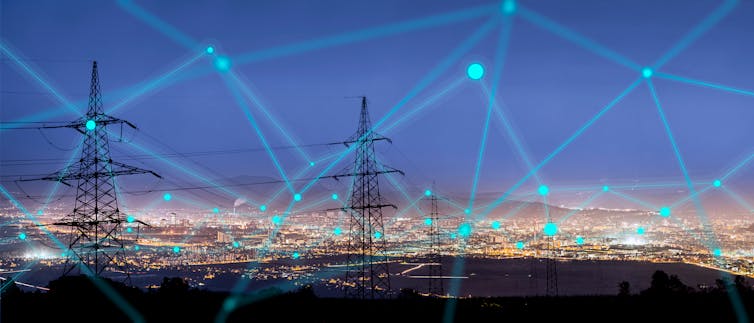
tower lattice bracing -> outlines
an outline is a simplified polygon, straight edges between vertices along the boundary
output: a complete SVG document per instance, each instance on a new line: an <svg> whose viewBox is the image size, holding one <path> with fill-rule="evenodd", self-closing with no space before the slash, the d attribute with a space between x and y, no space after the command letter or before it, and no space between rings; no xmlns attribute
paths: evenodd
<svg viewBox="0 0 754 323"><path fill-rule="evenodd" d="M431 207L431 211L429 215L430 222L428 228L429 244L429 250L427 256L427 265L429 270L428 275L428 294L433 295L444 295L444 290L442 280L443 271L442 264L442 259L440 249L440 234L439 223L438 200L434 192L432 192L430 199Z"/></svg>
<svg viewBox="0 0 754 323"><path fill-rule="evenodd" d="M374 142L388 139L379 135L372 131L367 105L366 97L361 97L362 101L360 119L357 132L345 144L356 144L354 165L351 176L355 176L353 189L346 208L349 215L349 236L347 261L348 265L345 288L346 297L363 299L370 298L383 298L387 296L390 290L390 280L386 247L386 235L383 222L383 208L393 205L383 203L379 186L378 175L399 171L392 169L386 169L378 163L375 155Z"/></svg>
<svg viewBox="0 0 754 323"><path fill-rule="evenodd" d="M547 237L547 246L546 269L546 275L547 285L546 296L558 296L558 280L556 256L556 252L554 242L554 236Z"/></svg>
<svg viewBox="0 0 754 323"><path fill-rule="evenodd" d="M69 244L64 252L67 258L63 276L77 269L81 273L98 276L102 275L106 269L126 273L125 244L121 236L127 217L119 210L115 176L147 173L159 177L156 173L113 161L110 156L110 149L108 137L107 125L116 124L125 124L135 129L134 125L127 121L115 118L105 114L103 108L96 60L92 68L89 100L86 115L67 125L46 128L59 128L63 127L75 129L84 136L81 157L77 162L57 174L34 180L54 180L70 186L69 181L77 181L76 197L73 211L54 225L70 228Z"/></svg>

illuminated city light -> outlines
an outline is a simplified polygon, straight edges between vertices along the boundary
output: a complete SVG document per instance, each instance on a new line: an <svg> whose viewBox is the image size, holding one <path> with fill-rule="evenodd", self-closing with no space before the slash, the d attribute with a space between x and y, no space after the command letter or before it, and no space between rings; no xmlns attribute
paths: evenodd
<svg viewBox="0 0 754 323"><path fill-rule="evenodd" d="M558 233L558 228L556 224L552 222L549 222L545 224L543 230L545 235L549 236L553 236Z"/></svg>
<svg viewBox="0 0 754 323"><path fill-rule="evenodd" d="M294 200L297 201L301 201L302 197L301 194L297 193L295 194L294 195Z"/></svg>
<svg viewBox="0 0 754 323"><path fill-rule="evenodd" d="M170 193L166 193L163 195L163 199L166 201L170 201L172 198L171 194Z"/></svg>
<svg viewBox="0 0 754 323"><path fill-rule="evenodd" d="M538 189L538 193L542 196L547 196L549 193L549 187L545 185L540 185Z"/></svg>
<svg viewBox="0 0 754 323"><path fill-rule="evenodd" d="M21 232L18 236L18 237L20 240L24 240L28 237L27 236L25 233Z"/></svg>
<svg viewBox="0 0 754 323"><path fill-rule="evenodd" d="M215 50L213 46L208 46L205 51L206 51L207 54L212 54L216 51Z"/></svg>
<svg viewBox="0 0 754 323"><path fill-rule="evenodd" d="M720 180L716 180L713 182L713 186L716 187L721 187L722 184Z"/></svg>
<svg viewBox="0 0 754 323"><path fill-rule="evenodd" d="M526 246L525 245L523 241L520 241L516 242L516 248L518 249L522 249Z"/></svg>
<svg viewBox="0 0 754 323"><path fill-rule="evenodd" d="M669 217L671 215L671 211L669 207L662 207L659 212L662 217Z"/></svg>
<svg viewBox="0 0 754 323"><path fill-rule="evenodd" d="M93 120L88 120L85 125L86 129L90 131L94 130L96 127L96 122Z"/></svg>
<svg viewBox="0 0 754 323"><path fill-rule="evenodd" d="M426 225L431 225L432 223L432 219L430 218L425 218L424 223Z"/></svg>
<svg viewBox="0 0 754 323"><path fill-rule="evenodd" d="M477 63L473 63L468 66L467 71L467 75L470 79L477 80L481 79L483 77L484 73L484 68L481 64Z"/></svg>
<svg viewBox="0 0 754 323"><path fill-rule="evenodd" d="M492 229L495 229L496 230L500 228L500 222L498 221L493 221L491 224Z"/></svg>
<svg viewBox="0 0 754 323"><path fill-rule="evenodd" d="M584 240L583 237L579 236L577 236L576 241L577 245L582 245L584 244Z"/></svg>
<svg viewBox="0 0 754 323"><path fill-rule="evenodd" d="M651 68L647 67L646 67L642 69L642 76L645 78L650 78L653 74L653 70Z"/></svg>

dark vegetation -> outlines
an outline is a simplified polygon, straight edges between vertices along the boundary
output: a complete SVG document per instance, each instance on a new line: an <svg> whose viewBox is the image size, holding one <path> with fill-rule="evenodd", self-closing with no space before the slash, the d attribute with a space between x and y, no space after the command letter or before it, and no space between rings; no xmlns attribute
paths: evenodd
<svg viewBox="0 0 754 323"><path fill-rule="evenodd" d="M754 315L754 291L743 277L736 277L730 284L718 279L717 285L701 290L684 285L677 276L658 271L652 275L650 288L633 294L627 282L618 283L616 296L530 297L470 298L452 300L422 296L412 290L401 290L394 299L369 301L316 297L310 286L292 292L284 293L275 289L267 289L235 299L236 306L223 318L231 322L442 322L447 302L455 302L455 322L532 322L536 321L569 322L735 322L737 317L728 292L736 289L740 298L740 302L750 317ZM2 295L2 322L130 322L130 318L117 304L87 277L71 276L49 282L50 292L24 292L14 285L7 285ZM159 289L145 291L108 280L99 281L110 286L148 322L214 322L223 309L228 293L192 289L182 278L165 278Z"/></svg>

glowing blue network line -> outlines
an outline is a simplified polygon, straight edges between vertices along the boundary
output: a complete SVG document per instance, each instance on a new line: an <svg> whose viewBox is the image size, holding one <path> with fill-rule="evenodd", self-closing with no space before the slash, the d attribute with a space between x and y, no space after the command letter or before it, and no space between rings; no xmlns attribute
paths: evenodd
<svg viewBox="0 0 754 323"><path fill-rule="evenodd" d="M502 29L499 36L494 62L494 71L492 85L492 89L488 97L487 108L480 145L470 194L468 208L472 210L478 186L478 182L482 166L482 163L486 149L489 130L490 121L493 109L493 104L501 78L511 32L513 27L514 19L504 19Z"/></svg>
<svg viewBox="0 0 754 323"><path fill-rule="evenodd" d="M731 190L724 186L722 186L723 191L725 192L731 197L738 203L748 211L750 212L754 212L754 207L743 199L740 195Z"/></svg>
<svg viewBox="0 0 754 323"><path fill-rule="evenodd" d="M666 63L679 54L699 37L715 25L732 11L737 4L739 0L725 0L724 3L719 6L690 31L669 50L664 54L652 65L653 69L658 69L665 65Z"/></svg>
<svg viewBox="0 0 754 323"><path fill-rule="evenodd" d="M196 48L199 44L198 42L168 23L137 5L131 0L116 0L117 4L127 12L168 37L172 40L181 45L190 48Z"/></svg>
<svg viewBox="0 0 754 323"><path fill-rule="evenodd" d="M438 100L446 95L450 92L460 87L461 85L466 83L466 77L460 77L444 88L428 98L413 109L400 117L395 121L389 125L382 128L379 132L386 135L389 131L405 122Z"/></svg>
<svg viewBox="0 0 754 323"><path fill-rule="evenodd" d="M704 81L692 79L672 74L666 73L657 72L655 75L660 78L671 80L688 84L720 90L728 92L750 96L754 96L754 92L752 91L740 89L735 88L719 84Z"/></svg>
<svg viewBox="0 0 754 323"><path fill-rule="evenodd" d="M601 191L599 191L591 196L580 204L579 205L579 206L569 212L558 220L556 223L559 226L568 219L577 213L581 211L587 206L595 200L601 196L605 194L605 192Z"/></svg>
<svg viewBox="0 0 754 323"><path fill-rule="evenodd" d="M620 54L599 44L592 40L535 12L521 6L519 13L521 17L539 27L549 31L562 38L578 45L593 53L624 66L637 71L641 69L640 65Z"/></svg>
<svg viewBox="0 0 754 323"><path fill-rule="evenodd" d="M632 202L649 209L650 210L657 210L660 209L656 206L649 203L628 195L615 190L616 189L612 189L608 192L625 200Z"/></svg>
<svg viewBox="0 0 754 323"><path fill-rule="evenodd" d="M33 70L29 65L24 63L17 55L12 52L10 48L6 45L4 40L0 39L0 50L17 65L23 69L30 76L45 89L48 91L67 108L78 117L82 115L82 112L73 104L54 88L38 73Z"/></svg>

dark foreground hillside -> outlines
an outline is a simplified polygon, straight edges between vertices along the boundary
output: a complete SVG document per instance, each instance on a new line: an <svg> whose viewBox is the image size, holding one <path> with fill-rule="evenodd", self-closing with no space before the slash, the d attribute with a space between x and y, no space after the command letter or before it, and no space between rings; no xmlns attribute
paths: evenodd
<svg viewBox="0 0 754 323"><path fill-rule="evenodd" d="M411 290L403 290L394 299L367 301L316 297L309 287L285 294L271 288L236 299L232 308L226 300L229 294L190 289L180 278L165 279L160 289L147 292L110 281L101 281L109 286L138 312L137 316L148 322L212 322L224 320L228 322L441 322L447 309L455 308L453 315L456 322L532 322L541 321L556 322L737 322L736 312L723 283L704 292L700 292L684 285L672 276L659 272L652 277L652 287L635 295L627 295L628 285L621 289L621 295L612 296L472 298L452 300L420 296ZM6 286L2 295L2 322L129 322L131 317L87 277L65 277L50 283L51 292L23 292L13 285ZM742 278L727 286L738 291L741 306L750 316L754 315L754 293ZM446 307L449 302L455 302L455 306Z"/></svg>

